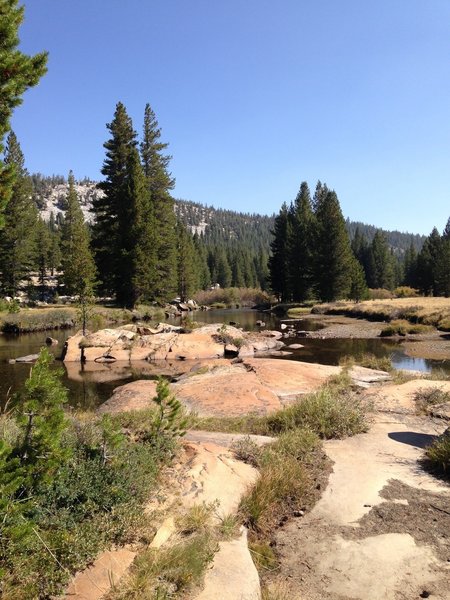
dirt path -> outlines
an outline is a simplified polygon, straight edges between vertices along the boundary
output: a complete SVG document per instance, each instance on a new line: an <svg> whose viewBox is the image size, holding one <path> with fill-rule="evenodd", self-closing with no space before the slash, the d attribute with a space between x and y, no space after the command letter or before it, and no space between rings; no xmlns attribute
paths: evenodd
<svg viewBox="0 0 450 600"><path fill-rule="evenodd" d="M378 413L370 432L340 441L330 441L325 444L327 454L334 462L334 468L323 496L310 513L289 523L277 533L275 541L281 561L281 569L277 579L288 583L292 599L313 600L408 600L428 597L437 600L448 600L450 593L450 486L437 480L422 470L417 462L432 437L445 429L445 425L425 417Z"/></svg>

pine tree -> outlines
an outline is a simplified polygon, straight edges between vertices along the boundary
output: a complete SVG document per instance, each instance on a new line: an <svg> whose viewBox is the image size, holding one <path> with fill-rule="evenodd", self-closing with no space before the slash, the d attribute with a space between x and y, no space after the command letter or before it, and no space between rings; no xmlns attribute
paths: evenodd
<svg viewBox="0 0 450 600"><path fill-rule="evenodd" d="M100 284L100 288L103 293L113 294L117 297L122 286L121 278L128 273L128 268L124 261L124 244L130 235L129 207L127 203L129 198L129 189L130 155L136 145L136 134L133 129L132 123L123 104L119 102L116 107L113 119L107 127L111 134L111 138L105 142L106 156L102 170L105 180L98 185L104 192L104 197L96 196L93 201L92 208L94 219L92 243Z"/></svg>
<svg viewBox="0 0 450 600"><path fill-rule="evenodd" d="M347 231L336 193L332 191L328 191L325 196L321 196L315 204L317 225L315 235L315 276L317 292L322 301L332 301L339 298L347 297L350 293L352 279L351 271L353 256Z"/></svg>
<svg viewBox="0 0 450 600"><path fill-rule="evenodd" d="M195 259L195 250L193 241L191 236L182 222L178 220L177 227L177 262L178 284L178 295L183 302L190 298L194 292L198 289L198 278L197 265Z"/></svg>
<svg viewBox="0 0 450 600"><path fill-rule="evenodd" d="M436 261L435 270L436 287L439 294L449 298L450 294L450 218L449 218L444 229L441 239L441 249L438 257Z"/></svg>
<svg viewBox="0 0 450 600"><path fill-rule="evenodd" d="M89 234L79 202L76 191L73 173L70 171L68 179L69 186L66 203L66 209L61 234L62 257L61 261L63 273L62 280L66 294L78 296L80 303L87 302L92 295L95 277L95 265L89 245Z"/></svg>
<svg viewBox="0 0 450 600"><path fill-rule="evenodd" d="M436 279L436 267L441 251L442 244L441 241L441 237L436 227L434 227L431 233L426 239L418 256L417 261L417 279L419 288L423 294L436 296L438 293L438 287Z"/></svg>
<svg viewBox="0 0 450 600"><path fill-rule="evenodd" d="M410 246L405 253L404 268L404 284L413 288L417 287L417 253L414 246L413 242L411 242Z"/></svg>
<svg viewBox="0 0 450 600"><path fill-rule="evenodd" d="M271 244L271 255L269 259L270 285L272 290L279 298L283 302L290 300L291 294L289 272L289 258L288 241L290 229L287 204L283 203L279 214L275 219L274 229L272 232L274 238Z"/></svg>
<svg viewBox="0 0 450 600"><path fill-rule="evenodd" d="M208 255L207 250L205 245L200 238L197 233L193 236L194 252L194 259L196 264L197 282L196 289L206 289L211 283L211 276L207 260Z"/></svg>
<svg viewBox="0 0 450 600"><path fill-rule="evenodd" d="M394 275L393 259L389 249L385 235L378 229L373 239L369 250L370 254L369 271L369 286L375 288L394 289L395 280Z"/></svg>
<svg viewBox="0 0 450 600"><path fill-rule="evenodd" d="M357 259L353 256L351 263L350 274L351 272L351 283L349 295L349 298L358 302L367 298L368 296L368 290L363 267Z"/></svg>
<svg viewBox="0 0 450 600"><path fill-rule="evenodd" d="M5 209L4 216L5 227L0 232L0 257L1 287L4 294L12 296L16 295L20 281L28 276L32 269L34 260L35 252L37 220L37 210L31 198L32 192L30 179L24 165L24 158L18 141L14 133L10 132L7 141L5 164L7 168L11 166L15 172L15 179L12 188L12 195Z"/></svg>
<svg viewBox="0 0 450 600"><path fill-rule="evenodd" d="M302 182L300 190L290 211L289 216L291 223L291 233L288 241L290 289L292 290L292 296L294 301L306 301L311 295L313 279L312 248L313 215L309 188L306 182Z"/></svg>
<svg viewBox="0 0 450 600"><path fill-rule="evenodd" d="M154 211L156 237L155 241L156 259L156 275L153 287L153 298L158 301L165 301L174 293L177 283L176 254L176 219L174 209L174 201L170 194L175 182L167 168L172 157L163 153L169 144L160 142L161 132L155 114L148 103L145 108L143 138L140 148L142 163L150 194L150 201Z"/></svg>
<svg viewBox="0 0 450 600"><path fill-rule="evenodd" d="M40 218L38 218L36 233L36 245L35 264L38 271L38 280L40 287L40 294L41 298L44 298L45 294L47 270L49 264L50 242L51 244L49 230L47 224Z"/></svg>
<svg viewBox="0 0 450 600"><path fill-rule="evenodd" d="M24 7L18 7L18 0L0 0L0 155L3 151L3 138L10 128L10 121L13 111L22 101L21 97L28 88L35 86L46 71L47 53L40 53L34 56L27 56L18 50L19 41L18 36L18 30L24 18ZM12 162L5 165L0 159L0 227L4 225L3 212L13 192L15 172Z"/></svg>
<svg viewBox="0 0 450 600"><path fill-rule="evenodd" d="M122 272L121 286L119 297L123 304L131 308L138 302L153 299L156 274L156 254L155 241L156 237L154 212L150 202L150 196L146 180L137 149L133 148L129 158L129 182L128 186L129 228L130 235L123 245L123 256L124 262ZM127 264L130 280L125 274L127 270Z"/></svg>
<svg viewBox="0 0 450 600"><path fill-rule="evenodd" d="M232 280L232 273L231 269L226 253L223 248L218 250L216 257L216 265L217 283L223 288L227 288L231 286Z"/></svg>

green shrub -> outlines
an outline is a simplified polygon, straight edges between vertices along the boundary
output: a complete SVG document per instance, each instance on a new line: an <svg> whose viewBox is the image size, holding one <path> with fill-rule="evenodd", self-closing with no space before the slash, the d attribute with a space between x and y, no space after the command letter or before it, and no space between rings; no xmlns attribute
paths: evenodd
<svg viewBox="0 0 450 600"><path fill-rule="evenodd" d="M264 531L269 529L277 519L280 512L284 512L288 504L292 502L298 502L302 498L307 486L307 474L304 466L292 456L272 452L265 455L264 465L260 472L260 476L247 495L242 498L240 505L240 512L245 524L252 529Z"/></svg>
<svg viewBox="0 0 450 600"><path fill-rule="evenodd" d="M208 564L212 560L217 549L217 542L209 530L178 539L175 543L169 544L157 550L150 548L139 554L133 563L128 581L112 594L113 600L160 600L172 598L184 593L192 586L200 581Z"/></svg>
<svg viewBox="0 0 450 600"><path fill-rule="evenodd" d="M392 360L391 356L386 356L378 357L371 353L363 353L355 356L351 355L342 357L339 361L339 365L343 367L350 367L357 365L372 369L380 370L388 372L392 370Z"/></svg>
<svg viewBox="0 0 450 600"><path fill-rule="evenodd" d="M354 394L350 392L338 394L332 387L325 387L314 393L304 396L290 406L267 417L269 430L274 433L279 433L300 427L308 428L324 439L341 438L365 431L368 427L367 414L367 406Z"/></svg>
<svg viewBox="0 0 450 600"><path fill-rule="evenodd" d="M401 286L394 289L394 293L395 297L400 298L404 298L415 297L418 295L418 291L415 289L411 287L407 286Z"/></svg>
<svg viewBox="0 0 450 600"><path fill-rule="evenodd" d="M394 320L383 328L380 334L381 337L385 337L397 335L404 336L410 334L420 334L427 333L433 330L432 326L416 323L411 323L406 320Z"/></svg>
<svg viewBox="0 0 450 600"><path fill-rule="evenodd" d="M67 395L59 380L58 372L50 368L51 354L44 348L25 385L25 390L17 401L15 413L1 416L0 426L5 435L0 441L0 559L1 571L0 596L7 598L45 598L58 595L74 571L84 568L104 547L132 542L142 535L145 516L143 505L147 503L161 466L172 455L177 436L183 433L183 421L179 404L169 393L165 382L159 382L154 411L147 411L138 429L137 419L131 421L135 429L124 430L119 418L109 416L77 415L66 416L62 410Z"/></svg>
<svg viewBox="0 0 450 600"><path fill-rule="evenodd" d="M230 448L235 458L247 464L258 467L260 463L262 449L249 435L233 442Z"/></svg>
<svg viewBox="0 0 450 600"><path fill-rule="evenodd" d="M440 436L426 449L425 456L425 463L427 467L448 478L450 477L450 432L448 429L444 434Z"/></svg>

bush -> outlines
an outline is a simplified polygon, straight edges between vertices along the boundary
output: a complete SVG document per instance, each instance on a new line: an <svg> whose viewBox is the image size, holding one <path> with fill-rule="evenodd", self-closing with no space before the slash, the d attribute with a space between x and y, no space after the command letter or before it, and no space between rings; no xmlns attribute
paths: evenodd
<svg viewBox="0 0 450 600"><path fill-rule="evenodd" d="M392 360L391 356L378 357L371 353L363 353L355 356L351 355L346 355L339 360L339 365L343 367L350 367L357 365L364 367L388 372L392 370Z"/></svg>
<svg viewBox="0 0 450 600"><path fill-rule="evenodd" d="M407 286L402 286L395 288L394 293L395 297L400 298L406 298L415 297L418 295L418 291L415 289L411 287Z"/></svg>
<svg viewBox="0 0 450 600"><path fill-rule="evenodd" d="M0 593L5 598L43 598L58 595L73 572L83 568L106 546L131 542L142 535L145 516L143 505L147 503L161 466L172 456L177 436L183 434L183 422L179 404L168 392L166 382L159 382L154 411L145 413L138 430L137 419L130 421L136 428L124 430L119 417L84 415L67 417L62 410L67 394L58 379L58 373L50 369L51 355L44 348L25 385L25 391L18 400L14 415L2 415L0 425L4 436L0 441L0 561L2 567Z"/></svg>
<svg viewBox="0 0 450 600"><path fill-rule="evenodd" d="M351 391L338 393L332 386L327 386L312 394L306 395L290 406L267 417L268 427L271 432L279 433L300 427L308 428L324 439L340 438L366 431L368 427L367 414L368 407Z"/></svg>
<svg viewBox="0 0 450 600"><path fill-rule="evenodd" d="M394 296L392 292L390 290L382 288L376 288L374 289L370 289L368 290L369 296L369 300L381 300L392 299Z"/></svg>
<svg viewBox="0 0 450 600"><path fill-rule="evenodd" d="M438 323L437 325L438 329L442 330L443 331L450 332L450 318L442 318Z"/></svg>
<svg viewBox="0 0 450 600"><path fill-rule="evenodd" d="M243 462L252 466L257 467L260 465L261 455L262 450L248 434L246 437L237 440L233 442L230 448L235 458Z"/></svg>
<svg viewBox="0 0 450 600"><path fill-rule="evenodd" d="M433 327L417 323L411 323L405 320L394 320L385 327L384 327L380 333L380 337L386 337L395 335L404 336L410 334L420 334L427 333L433 330Z"/></svg>
<svg viewBox="0 0 450 600"><path fill-rule="evenodd" d="M450 475L450 431L448 428L445 433L437 438L426 450L425 455L425 463L427 467L449 479Z"/></svg>
<svg viewBox="0 0 450 600"><path fill-rule="evenodd" d="M450 392L445 392L442 388L436 387L430 388L422 388L417 391L414 396L414 400L417 407L420 412L427 413L429 408L429 407L445 403L450 402Z"/></svg>

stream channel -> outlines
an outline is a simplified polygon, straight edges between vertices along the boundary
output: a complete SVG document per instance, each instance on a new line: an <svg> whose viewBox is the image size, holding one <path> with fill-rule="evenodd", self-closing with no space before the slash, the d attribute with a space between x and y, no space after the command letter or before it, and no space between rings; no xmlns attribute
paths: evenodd
<svg viewBox="0 0 450 600"><path fill-rule="evenodd" d="M396 368L416 370L428 372L435 368L450 373L450 360L442 361L409 357L404 353L400 342L377 338L373 339L323 339L293 336L285 340L286 345L300 344L304 347L298 349L282 348L293 353L279 358L332 365L337 365L343 356L357 356L363 353L371 353L378 357L390 356L392 364ZM59 361L55 361L55 367L61 369L64 383L69 392L69 401L72 406L89 409L95 408L109 398L114 388L135 379L153 378L157 375L158 367L152 364L144 370L126 366L102 365L97 372L83 372L81 365L75 362L67 367ZM49 347L58 359L65 341L75 331L67 330L55 330L45 332L17 335L0 334L0 405L4 404L7 396L21 390L32 365L24 363L9 364L8 359L38 353L48 335L58 340L59 345ZM205 323L235 323L247 331L258 330L257 320L265 321L265 329L280 330L282 320L271 314L258 312L250 309L225 309L191 313L192 319ZM295 331L309 331L321 329L317 321L305 318L295 322ZM176 374L176 366L172 361L171 370L172 374ZM171 323L178 324L177 319L169 319Z"/></svg>

